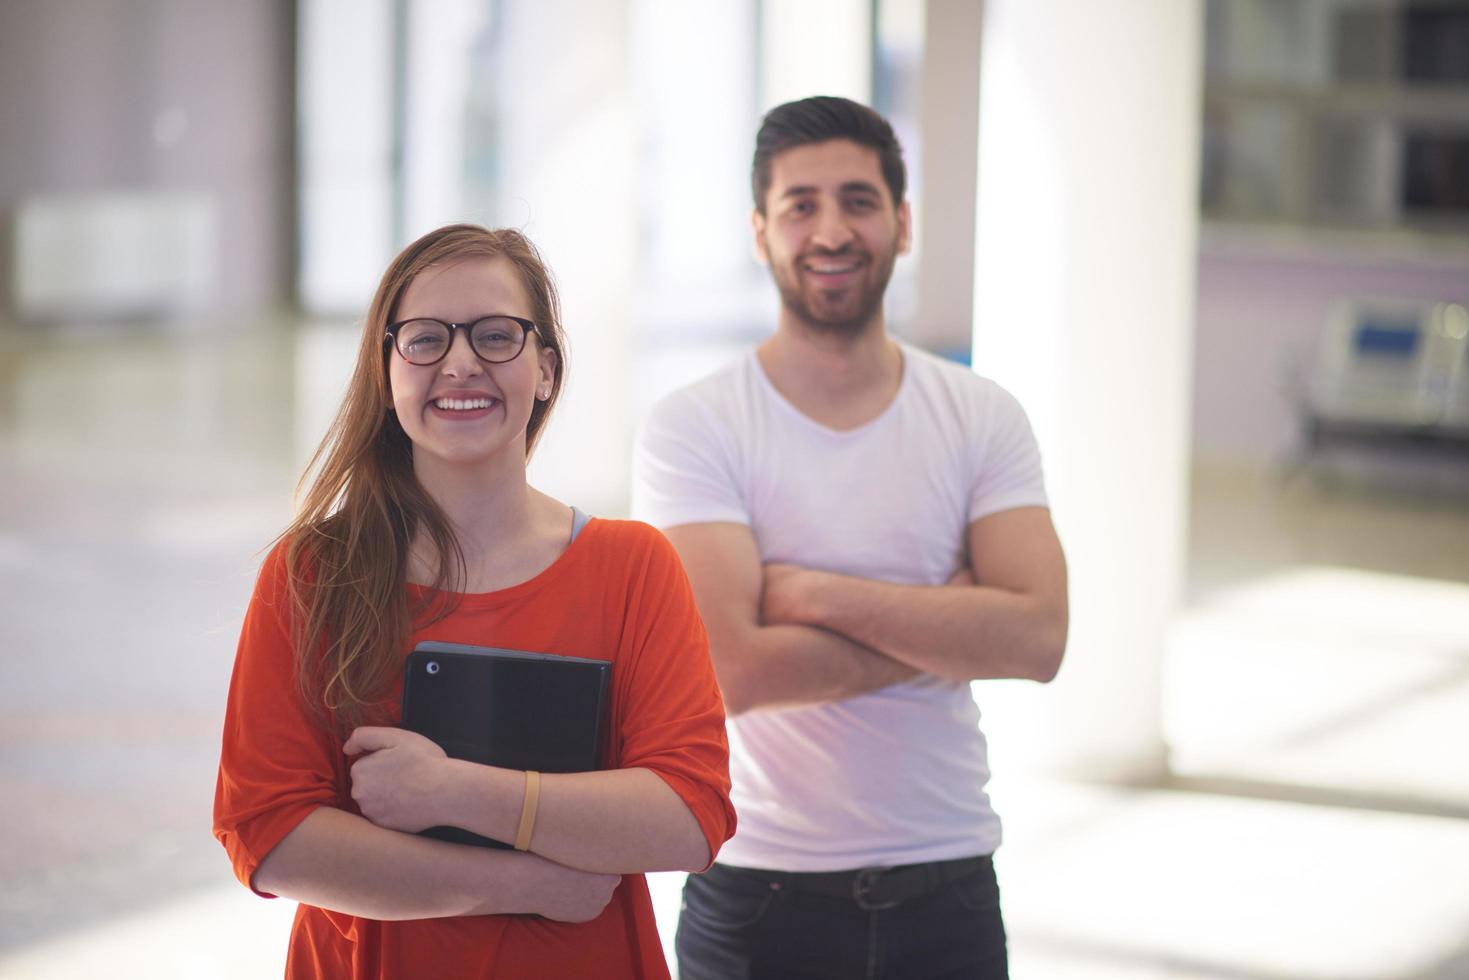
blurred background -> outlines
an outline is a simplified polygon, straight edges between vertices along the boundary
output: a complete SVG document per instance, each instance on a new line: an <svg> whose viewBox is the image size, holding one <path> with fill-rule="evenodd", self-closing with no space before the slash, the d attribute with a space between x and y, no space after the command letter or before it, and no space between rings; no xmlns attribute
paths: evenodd
<svg viewBox="0 0 1469 980"><path fill-rule="evenodd" d="M1469 978L1469 47L1469 3L1441 0L172 0L6 0L0 4L0 724L0 977L255 977L280 973L292 905L259 900L237 884L208 828L221 716L238 627L261 553L290 517L294 480L337 406L372 287L396 249L428 229L457 219L523 228L559 275L571 344L569 392L532 467L538 486L606 517L626 514L632 434L653 399L740 354L772 329L777 297L749 250L748 156L761 113L783 100L825 92L867 101L890 118L906 148L918 236L887 294L893 332L998 379L1022 397L1041 439L1058 526L1072 563L1074 631L1063 676L1050 686L977 683L1008 840L999 857L1016 978ZM660 918L670 939L679 877L653 876Z"/></svg>

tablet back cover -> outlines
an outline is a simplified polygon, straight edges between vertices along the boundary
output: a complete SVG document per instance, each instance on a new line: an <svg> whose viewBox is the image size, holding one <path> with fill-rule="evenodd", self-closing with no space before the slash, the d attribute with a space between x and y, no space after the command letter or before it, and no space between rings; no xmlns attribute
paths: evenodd
<svg viewBox="0 0 1469 980"><path fill-rule="evenodd" d="M430 738L451 757L494 766L551 773L589 771L600 767L605 733L611 662L473 645L421 642L406 660L402 702L402 727ZM456 828L438 826L422 833L442 840L503 848L509 845Z"/></svg>

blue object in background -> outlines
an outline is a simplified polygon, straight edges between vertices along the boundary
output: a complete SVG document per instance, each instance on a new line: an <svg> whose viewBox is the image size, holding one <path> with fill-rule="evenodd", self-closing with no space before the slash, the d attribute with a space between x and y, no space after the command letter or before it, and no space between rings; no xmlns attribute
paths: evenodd
<svg viewBox="0 0 1469 980"><path fill-rule="evenodd" d="M1370 320L1361 324L1356 331L1353 345L1359 354L1410 357L1416 352L1420 341L1421 332L1417 322L1391 322Z"/></svg>

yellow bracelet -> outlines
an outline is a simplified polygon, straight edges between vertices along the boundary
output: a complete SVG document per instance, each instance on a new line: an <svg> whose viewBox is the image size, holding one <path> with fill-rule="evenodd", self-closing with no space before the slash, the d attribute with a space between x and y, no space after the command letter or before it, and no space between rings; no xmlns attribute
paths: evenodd
<svg viewBox="0 0 1469 980"><path fill-rule="evenodd" d="M513 847L518 851L525 851L529 850L537 810L540 787L540 772L527 770L525 774L525 795L520 820Z"/></svg>

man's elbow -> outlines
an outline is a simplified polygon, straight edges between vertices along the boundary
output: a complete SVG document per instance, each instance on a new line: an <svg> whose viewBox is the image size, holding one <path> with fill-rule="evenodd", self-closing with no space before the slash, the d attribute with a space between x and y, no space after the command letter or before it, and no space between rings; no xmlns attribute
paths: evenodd
<svg viewBox="0 0 1469 980"><path fill-rule="evenodd" d="M727 717L736 717L759 706L758 689L761 679L755 665L749 657L725 654L729 650L750 650L751 640L748 633L741 635L711 629L711 657L715 669L716 679L722 695Z"/></svg>
<svg viewBox="0 0 1469 980"><path fill-rule="evenodd" d="M752 685L743 672L732 668L716 670L719 687L723 698L726 716L731 718L742 714L757 706L753 697Z"/></svg>
<svg viewBox="0 0 1469 980"><path fill-rule="evenodd" d="M1027 674L1027 678L1043 684L1051 682L1058 675L1064 656L1067 637L1066 625L1062 624L1038 637L1027 659L1030 670Z"/></svg>
<svg viewBox="0 0 1469 980"><path fill-rule="evenodd" d="M1059 655L1038 660L1033 663L1031 672L1028 679L1035 681L1042 684L1047 684L1054 680L1059 673L1062 658Z"/></svg>

